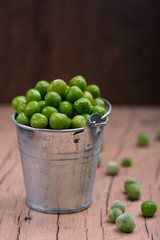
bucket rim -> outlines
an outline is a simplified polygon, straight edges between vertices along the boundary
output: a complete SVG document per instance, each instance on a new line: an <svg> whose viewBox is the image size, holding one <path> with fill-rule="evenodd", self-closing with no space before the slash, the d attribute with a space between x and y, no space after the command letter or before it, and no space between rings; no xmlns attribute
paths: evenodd
<svg viewBox="0 0 160 240"><path fill-rule="evenodd" d="M30 126L24 125L17 122L16 119L17 112L16 112L12 114L12 120L15 124L17 126L26 130L34 131L47 132L63 132L61 133L66 132L77 132L75 133L80 132L78 133L83 132L85 127L81 128L67 129L58 129L60 130L45 128L47 129L39 128L34 128ZM103 122L106 118L107 120L108 122L108 116L110 113L112 109L112 107L111 103L107 100L103 98L102 98L105 102L108 105L109 109L101 118ZM90 117L95 114L95 113L90 116Z"/></svg>

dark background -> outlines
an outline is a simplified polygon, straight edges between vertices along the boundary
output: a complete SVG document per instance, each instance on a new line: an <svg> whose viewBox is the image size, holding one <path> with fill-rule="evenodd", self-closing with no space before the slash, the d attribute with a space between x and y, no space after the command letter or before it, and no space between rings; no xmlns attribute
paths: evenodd
<svg viewBox="0 0 160 240"><path fill-rule="evenodd" d="M105 0L19 0L0 0L0 93L0 102L10 102L13 97L17 95L25 94L28 89L33 87L38 80L44 79L50 81L57 78L62 78L67 82L74 76L80 74L86 77L88 84L93 83L98 84L101 89L102 96L108 99L114 104L153 104L157 105L160 104L160 89L159 85L160 77L160 4L160 0L113 0L111 1Z"/></svg>

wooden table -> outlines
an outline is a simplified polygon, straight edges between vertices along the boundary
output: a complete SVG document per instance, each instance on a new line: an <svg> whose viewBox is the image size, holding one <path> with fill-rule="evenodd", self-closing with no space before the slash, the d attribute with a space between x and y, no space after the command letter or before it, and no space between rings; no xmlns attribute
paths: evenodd
<svg viewBox="0 0 160 240"><path fill-rule="evenodd" d="M26 206L25 201L25 193L20 158L17 141L16 129L11 120L12 108L7 105L0 105L1 120L0 129L0 240L95 240L115 240L124 239L137 240L144 239L159 240L160 238L160 141L156 140L155 135L157 129L160 128L160 107L121 107L113 106L113 110L110 116L110 120L108 124L105 128L103 139L104 143L104 148L101 153L103 158L102 164L97 170L93 193L93 204L86 210L78 213L62 215L63 214L46 214L34 211ZM129 234L122 233L117 230L115 224L108 222L106 213L110 208L111 202L117 199L122 200L126 207L126 212L130 213L135 217L137 224L136 228L133 233ZM140 200L136 201L132 201L128 200L124 191L124 182L127 177L134 177L139 179L141 183L142 193ZM109 160L114 160L120 163L124 156L130 156L133 160L133 165L130 167L121 167L120 172L117 176L113 177L106 175L106 165ZM140 208L141 203L146 200L152 200L156 202L159 209L153 218L146 218L142 217ZM148 133L150 139L150 143L148 147L137 147L136 144L137 135L142 132Z"/></svg>

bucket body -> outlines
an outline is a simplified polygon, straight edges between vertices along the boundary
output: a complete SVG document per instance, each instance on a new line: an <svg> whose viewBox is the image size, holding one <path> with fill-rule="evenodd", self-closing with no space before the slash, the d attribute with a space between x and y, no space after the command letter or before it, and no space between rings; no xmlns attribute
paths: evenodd
<svg viewBox="0 0 160 240"><path fill-rule="evenodd" d="M16 124L19 147L21 158L26 194L26 202L29 207L39 211L51 213L62 213L77 212L89 207L92 202L92 191L97 165L97 160L101 147L103 130L104 126L108 120L108 116L102 124L100 114L94 114L87 120L84 128L80 129L53 130L49 129L37 129L19 124L15 119L16 115L15 113L12 117L13 122Z"/></svg>

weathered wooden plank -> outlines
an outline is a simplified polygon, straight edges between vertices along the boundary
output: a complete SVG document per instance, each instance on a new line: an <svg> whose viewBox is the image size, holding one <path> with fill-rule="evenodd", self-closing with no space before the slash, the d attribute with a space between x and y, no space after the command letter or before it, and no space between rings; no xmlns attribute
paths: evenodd
<svg viewBox="0 0 160 240"><path fill-rule="evenodd" d="M118 0L110 1L102 0L88 1L82 0L79 2L73 0L55 1L48 0L42 1L36 0L32 1L18 0L16 2L11 0L0 0L0 28L2 33L0 40L1 51L0 66L1 77L0 82L0 89L4 89L1 93L0 98L0 102L8 102L15 96L19 94L25 94L27 89L33 87L38 80L45 79L50 81L56 78L61 78L67 81L72 77L78 74L84 75L87 79L89 83L96 83L102 88L102 97L112 99L112 102L119 104L127 104L131 103L140 104L160 104L158 83L159 77L159 40L160 42L159 27L160 22L159 13L159 0L145 0L129 2L127 0L123 0L123 3Z"/></svg>
<svg viewBox="0 0 160 240"><path fill-rule="evenodd" d="M93 193L93 205L88 209L78 213L65 215L59 214L46 214L37 212L27 207L25 203L25 194L23 181L23 177L17 143L15 126L10 119L13 112L10 106L2 105L0 107L1 114L0 137L0 236L0 240L67 240L79 240L84 239L89 240L100 239L105 240L112 239L116 240L121 238L134 240L137 239L143 239L159 240L160 236L159 223L159 210L153 218L146 219L142 217L140 209L141 203L146 200L154 200L159 206L160 188L160 167L159 150L160 142L156 140L155 135L156 130L160 127L160 108L154 108L120 107L114 107L109 122L104 131L104 148L102 152L103 159L102 164L97 170ZM127 212L131 213L135 217L137 224L135 231L130 235L121 233L117 230L115 225L108 222L106 213L110 208L111 202L117 199L122 200L125 204ZM128 200L124 191L124 182L127 177L135 177L140 180L142 189L142 195L139 201L132 201ZM105 171L106 165L109 160L115 160L121 163L122 158L129 155L133 160L133 165L128 168L121 168L120 173L114 177L108 176ZM137 147L136 142L137 136L140 132L144 132L148 134L150 138L150 145L146 148L141 148Z"/></svg>

